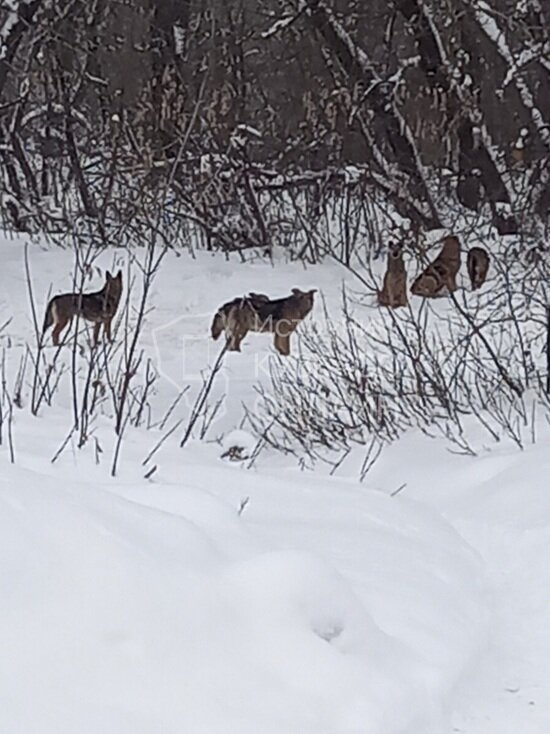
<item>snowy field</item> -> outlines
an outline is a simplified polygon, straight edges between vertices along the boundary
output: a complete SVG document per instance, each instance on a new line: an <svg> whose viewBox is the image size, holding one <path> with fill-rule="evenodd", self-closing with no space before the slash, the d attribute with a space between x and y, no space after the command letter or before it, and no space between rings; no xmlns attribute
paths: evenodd
<svg viewBox="0 0 550 734"><path fill-rule="evenodd" d="M226 396L203 441L191 440L182 450L178 444L204 369L216 359L221 346L208 338L213 311L224 301L252 290L283 297L294 287L319 289L328 307L337 306L346 273L333 263L305 268L301 263L227 260L221 255L168 252L154 285L141 344L158 375L151 398L153 428L130 428L123 443L117 477L109 476L115 441L108 401L93 426L93 438L81 449L67 436L72 422L70 380L66 374L51 404L32 417L28 402L30 371L26 374L21 407L14 407L12 434L15 463L11 463L5 423L0 448L0 731L9 734L418 734L547 734L550 730L550 513L548 435L541 426L539 441L522 452L507 442L490 446L476 458L451 454L445 442L411 432L385 450L362 484L343 472L302 471L294 459L267 450L250 466L220 458L241 426L243 402L253 409L256 385L275 358L270 336L249 335L240 354L226 354L214 394ZM25 270L24 239L1 241L2 278L0 343L8 391L13 384L27 344L35 345ZM70 290L74 264L72 251L31 243L28 251L33 290L40 322L49 295ZM147 480L142 462L162 436L158 423L186 384L191 388L177 404L167 426L183 421L155 454L155 471ZM128 270L128 253L114 248L102 254L86 288L100 288L104 268ZM70 366L73 352L69 343L62 358ZM48 336L46 360L53 359L54 349Z"/></svg>

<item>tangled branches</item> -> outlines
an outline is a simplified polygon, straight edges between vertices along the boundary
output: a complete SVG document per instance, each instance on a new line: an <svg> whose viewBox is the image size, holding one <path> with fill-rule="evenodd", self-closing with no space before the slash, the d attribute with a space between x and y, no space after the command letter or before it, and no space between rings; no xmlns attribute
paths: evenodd
<svg viewBox="0 0 550 734"><path fill-rule="evenodd" d="M452 444L451 450L474 455L486 441L512 440L520 449L535 433L534 425L539 411L549 415L549 400L545 392L546 300L544 281L537 266L528 272L512 253L503 254L496 264L492 287L479 294L462 291L434 306L429 301L417 301L406 309L374 311L344 292L340 318L334 320L325 308L323 319L303 328L298 359L272 362L269 385L259 384L256 409L247 411L252 426L271 446L283 451L339 465L355 445L386 445L414 427L431 436L443 435Z"/></svg>

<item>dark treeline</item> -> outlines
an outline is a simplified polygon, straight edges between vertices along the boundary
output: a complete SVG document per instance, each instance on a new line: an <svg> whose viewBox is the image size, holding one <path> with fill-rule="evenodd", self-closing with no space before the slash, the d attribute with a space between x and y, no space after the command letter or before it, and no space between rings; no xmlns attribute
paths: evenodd
<svg viewBox="0 0 550 734"><path fill-rule="evenodd" d="M443 225L442 199L475 212L485 208L500 233L532 231L533 223L546 221L550 205L550 8L548 0L298 0L125 0L4 0L0 4L0 155L3 220L16 229L60 228L80 214L95 224L103 237L113 222L128 222L147 199L163 190L163 201L205 229L211 241L221 237L219 222L227 218L227 205L238 201L254 224L252 240L269 245L270 231L262 205L262 192L309 188L314 198L348 178L345 168L355 171L364 191L377 191L418 228Z"/></svg>

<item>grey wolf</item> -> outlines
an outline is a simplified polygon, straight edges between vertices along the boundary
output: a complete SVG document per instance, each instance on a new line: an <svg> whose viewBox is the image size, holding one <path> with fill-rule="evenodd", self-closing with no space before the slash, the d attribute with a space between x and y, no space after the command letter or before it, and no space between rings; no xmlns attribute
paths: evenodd
<svg viewBox="0 0 550 734"><path fill-rule="evenodd" d="M290 337L300 323L313 308L315 289L305 292L297 288L293 288L290 296L273 300L263 294L251 293L247 296L235 299L222 305L215 314L211 328L212 337L217 340L224 330L229 351L240 351L240 344L249 331L274 333L274 346L280 354L286 356L290 354Z"/></svg>
<svg viewBox="0 0 550 734"><path fill-rule="evenodd" d="M407 288L407 276L402 254L402 245L390 245L388 254L387 267L384 277L382 290L377 291L379 305L395 308L408 305Z"/></svg>
<svg viewBox="0 0 550 734"><path fill-rule="evenodd" d="M94 344L98 344L100 328L103 324L105 336L111 343L111 323L116 313L122 294L122 271L119 271L115 277L107 270L105 284L101 290L91 293L66 293L54 297L49 301L46 311L43 327L43 334L53 325L52 339L55 346L59 345L59 337L64 328L71 323L75 315L94 324Z"/></svg>
<svg viewBox="0 0 550 734"><path fill-rule="evenodd" d="M460 268L461 259L460 242L456 236L449 236L445 238L442 250L434 261L426 267L413 283L410 291L415 295L426 297L437 297L454 292L457 288L456 277Z"/></svg>

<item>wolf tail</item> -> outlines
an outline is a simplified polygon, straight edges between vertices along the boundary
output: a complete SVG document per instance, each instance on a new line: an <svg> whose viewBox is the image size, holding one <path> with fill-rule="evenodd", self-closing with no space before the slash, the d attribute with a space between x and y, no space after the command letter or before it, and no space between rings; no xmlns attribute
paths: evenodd
<svg viewBox="0 0 550 734"><path fill-rule="evenodd" d="M224 330L224 319L222 314L219 310L215 315L211 327L211 333L214 340L217 340L221 334Z"/></svg>
<svg viewBox="0 0 550 734"><path fill-rule="evenodd" d="M53 325L54 321L53 309L54 305L54 300L56 299L51 299L47 306L47 307L43 324L42 332L43 334Z"/></svg>

